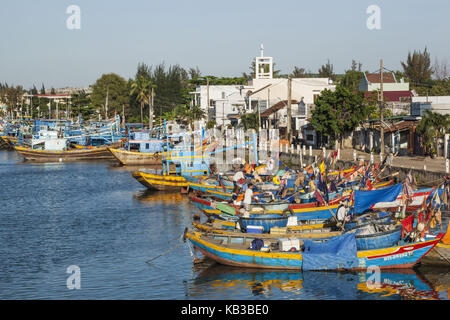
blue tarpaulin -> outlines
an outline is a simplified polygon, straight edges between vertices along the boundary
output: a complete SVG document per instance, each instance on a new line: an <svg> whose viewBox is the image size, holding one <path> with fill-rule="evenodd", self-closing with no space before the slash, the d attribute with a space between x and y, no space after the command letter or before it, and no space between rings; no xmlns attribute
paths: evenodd
<svg viewBox="0 0 450 320"><path fill-rule="evenodd" d="M355 238L355 233L350 233L335 237L321 243L314 242L313 240L304 240L304 245L305 249L303 253L303 263L302 270L323 270L344 269L348 269L358 267L357 250Z"/></svg>
<svg viewBox="0 0 450 320"><path fill-rule="evenodd" d="M395 186L377 190L363 191L358 190L354 191L354 213L362 213L370 208L375 204L379 202L390 202L394 201L398 196L402 190L402 184L400 183Z"/></svg>

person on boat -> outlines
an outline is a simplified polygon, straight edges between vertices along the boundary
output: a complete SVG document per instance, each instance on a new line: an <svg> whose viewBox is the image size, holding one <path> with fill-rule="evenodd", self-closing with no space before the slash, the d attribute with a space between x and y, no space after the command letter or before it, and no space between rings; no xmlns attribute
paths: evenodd
<svg viewBox="0 0 450 320"><path fill-rule="evenodd" d="M244 204L244 208L246 211L250 211L250 204L252 203L253 191L253 184L250 183L248 186L247 190L245 192L243 204Z"/></svg>
<svg viewBox="0 0 450 320"><path fill-rule="evenodd" d="M233 183L236 189L236 187L240 187L239 188L241 187L243 182L245 178L245 171L242 170L242 167L241 170L239 170L234 174L233 179Z"/></svg>

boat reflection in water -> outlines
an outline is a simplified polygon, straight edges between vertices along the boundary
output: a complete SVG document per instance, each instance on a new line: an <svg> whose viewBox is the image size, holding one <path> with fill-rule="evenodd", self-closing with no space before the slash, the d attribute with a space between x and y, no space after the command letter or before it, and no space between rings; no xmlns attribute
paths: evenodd
<svg viewBox="0 0 450 320"><path fill-rule="evenodd" d="M162 203L166 204L183 205L183 204L187 206L189 203L184 195L179 192L173 192L171 193L154 191L150 190L144 190L135 194L133 197L135 199L142 202L148 202L148 204Z"/></svg>
<svg viewBox="0 0 450 320"><path fill-rule="evenodd" d="M437 300L448 299L449 287L448 283L435 285L413 269L384 271L378 276L372 272L350 272L284 271L235 268L221 265L214 264L202 271L197 265L194 270L199 273L188 290L188 295L193 298L210 299L217 297L228 297L232 299L252 299L259 296L266 299L286 299L323 300L327 299L352 300L382 300L427 299ZM438 279L449 279L449 274Z"/></svg>

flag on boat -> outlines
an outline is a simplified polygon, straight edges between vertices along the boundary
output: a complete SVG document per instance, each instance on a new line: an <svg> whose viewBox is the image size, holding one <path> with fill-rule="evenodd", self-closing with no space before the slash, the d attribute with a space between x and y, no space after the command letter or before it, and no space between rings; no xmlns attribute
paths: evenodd
<svg viewBox="0 0 450 320"><path fill-rule="evenodd" d="M395 201L402 190L402 184L400 183L395 186L376 190L364 191L355 190L354 195L354 213L361 213L369 209L374 205L379 202L391 202Z"/></svg>

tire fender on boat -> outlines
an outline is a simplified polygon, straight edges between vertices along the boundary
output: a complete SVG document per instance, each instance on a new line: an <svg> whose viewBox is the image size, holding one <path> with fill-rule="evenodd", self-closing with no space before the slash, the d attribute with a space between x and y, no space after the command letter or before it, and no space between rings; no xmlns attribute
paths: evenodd
<svg viewBox="0 0 450 320"><path fill-rule="evenodd" d="M286 208L288 209L284 209L282 213L283 215L287 215L288 213L292 216L293 216L295 215L293 210L290 208Z"/></svg>

